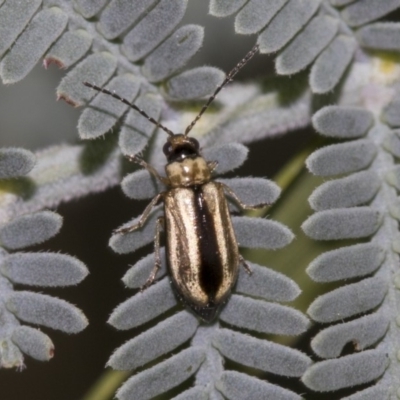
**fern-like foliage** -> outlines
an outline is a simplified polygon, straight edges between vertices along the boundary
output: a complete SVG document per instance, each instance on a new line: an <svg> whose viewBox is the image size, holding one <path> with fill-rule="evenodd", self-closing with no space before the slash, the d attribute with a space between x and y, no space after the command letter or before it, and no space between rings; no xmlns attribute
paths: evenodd
<svg viewBox="0 0 400 400"><path fill-rule="evenodd" d="M317 188L310 197L310 205L316 212L302 225L306 234L316 240L365 239L362 243L342 247L322 254L310 264L307 271L312 278L319 282L334 282L351 279L352 283L338 288L317 298L309 307L308 313L316 321L322 323L338 323L321 330L311 343L313 349L318 356L329 360L318 362L307 371L303 379L308 386L317 391L332 391L373 381L380 378L376 385L345 398L352 399L374 399L387 397L393 388L397 357L391 350L393 343L397 342L396 280L399 257L395 243L398 235L398 215L396 211L397 193L396 139L396 132L384 119L382 104L371 104L363 109L358 107L367 100L364 92L360 97L351 101L351 106L329 106L322 109L313 116L313 124L321 134L349 140L343 143L330 145L315 152L307 159L307 166L313 174L325 176L346 175L326 182ZM364 85L384 89L385 85L377 81L372 71ZM343 347L350 342L354 347L352 354L341 357ZM355 76L350 74L349 79Z"/></svg>
<svg viewBox="0 0 400 400"><path fill-rule="evenodd" d="M395 350L398 340L398 287L397 278L399 261L397 195L399 188L397 160L399 156L399 102L393 82L398 79L398 68L393 63L393 76L386 77L384 67L375 64L365 52L364 59L350 69L338 98L338 105L324 107L313 116L313 126L323 136L343 140L341 144L334 144L318 150L307 159L307 167L314 175L326 177L341 175L321 185L310 195L309 202L315 213L304 222L303 229L308 236L316 240L364 239L362 243L338 248L320 255L308 266L307 273L318 282L335 282L351 279L351 283L318 297L309 307L308 313L314 321L331 325L317 333L311 343L312 348L319 357L328 360L317 362L309 368L301 380L310 388L319 392L328 392L376 381L376 384L344 398L349 399L381 399L396 396L398 385L398 355ZM400 1L330 1L293 1L261 2L251 0L246 2L211 1L211 10L216 15L225 16L240 9L235 19L235 31L245 34L259 32L258 41L262 52L280 51L275 61L277 74L293 74L311 64L309 85L313 93L322 94L333 89L345 72L358 48L398 51L400 27L398 23L374 21L399 8ZM340 357L347 342L353 345L352 354ZM264 11L263 20L258 25L248 22L260 17ZM239 7L233 10L234 3Z"/></svg>
<svg viewBox="0 0 400 400"><path fill-rule="evenodd" d="M3 210L0 232L0 341L2 349L0 353L0 368L24 368L24 353L38 360L45 361L53 357L54 346L50 338L38 329L22 324L24 322L60 330L69 333L76 333L87 327L87 319L79 309L67 302L50 296L29 291L18 291L14 289L14 284L49 287L75 285L85 278L88 272L86 266L74 257L56 253L17 252L25 248L45 241L57 234L62 226L62 218L58 213L47 211L40 211L20 216L16 209ZM35 156L27 150L14 148L0 150L0 171L2 187L7 188L9 193L3 196L3 200L13 202L14 198L29 194L20 189L30 185L34 191L34 181L26 177L35 164Z"/></svg>
<svg viewBox="0 0 400 400"><path fill-rule="evenodd" d="M251 278L241 271L236 289L215 324L204 326L176 300L166 276L165 258L156 284L116 307L108 322L120 330L143 326L145 330L116 350L107 364L117 369L139 370L116 393L119 399L151 399L192 378L193 386L174 398L179 399L221 398L238 399L248 398L299 399L301 395L260 378L260 371L301 379L309 389L325 393L370 382L368 387L345 398L352 399L385 399L397 391L397 294L398 234L400 175L396 161L400 156L400 96L392 83L398 81L398 67L391 59L385 64L368 50L399 51L399 23L377 21L400 7L399 0L210 0L210 13L221 18L235 13L235 31L240 34L256 34L261 53L275 53L276 79L257 84L231 85L218 98L220 107L209 112L193 132L201 139L205 159L219 161L217 176L240 166L248 155L245 147L235 142L246 143L307 125L311 118L315 129L325 137L343 140L312 153L306 162L310 171L317 176L341 176L318 187L309 199L315 213L302 226L307 235L316 240L356 240L350 244L320 255L308 268L309 275L318 282L336 282L352 278L351 283L318 297L308 309L309 316L319 323L331 323L312 340L312 349L323 360L312 365L308 355L266 339L265 333L295 336L307 330L308 319L293 308L276 303L294 300L301 291L291 279L253 263ZM75 307L46 295L14 291L13 283L48 286L77 284L88 272L77 259L59 254L14 252L48 239L60 230L61 216L45 208L117 185L122 178L120 156L142 153L160 171L165 162L160 156L165 134L154 130L154 125L126 105L82 85L85 80L117 92L178 133L196 114L183 103L209 95L225 76L218 68L203 66L184 71L184 66L203 44L204 29L199 25L181 25L188 0L98 0L30 0L24 1L0 0L0 77L6 85L22 80L42 58L46 68L52 63L69 70L57 88L57 96L74 106L84 106L77 128L81 139L97 139L114 129L118 134L118 144L111 140L72 146L62 145L34 154L22 149L3 149L0 154L1 203L0 220L0 283L0 339L3 344L0 362L2 367L23 366L22 351L38 359L49 359L53 351L50 339L38 330L20 325L20 320L76 333L86 325L85 317ZM276 249L287 245L294 237L288 228L272 220L233 216L234 227L242 247ZM255 177L224 180L247 204L274 203L280 192L273 182ZM155 221L161 210L157 208L141 231L111 237L110 246L119 253L131 252L153 241ZM125 177L121 185L127 197L146 200L164 188L152 181L147 171L139 170ZM132 267L123 279L127 286L136 290L145 282L155 260L151 254ZM345 344L354 343L354 354L341 356ZM235 370L224 370L225 359L233 361ZM337 104L321 108L321 103L335 90L328 100ZM300 71L309 68L308 84Z"/></svg>
<svg viewBox="0 0 400 400"><path fill-rule="evenodd" d="M223 80L223 73L215 68L203 67L179 73L183 66L200 47L203 37L203 28L192 25L176 27L183 15L187 2L179 0L167 3L151 1L141 3L139 7L130 2L111 2L104 4L87 1L42 3L33 1L27 6L9 0L0 7L4 48L0 71L4 83L14 83L25 77L42 56L45 68L52 62L63 68L72 67L57 89L58 97L75 106L88 104L79 118L78 129L81 139L96 139L111 130L121 116L126 115L119 132L118 148L112 143L101 153L95 145L84 148L63 146L39 154L36 168L44 179L39 184L35 192L28 200L15 196L13 205L23 220L31 218L37 227L42 226L32 212L115 184L119 178L117 168L120 153L132 155L143 152L154 132L154 126L133 110L103 94L98 94L82 85L83 80L105 85L136 104L154 118L158 118L166 105L160 93L168 99L186 100L206 96ZM261 390L285 398L300 398L295 393L242 373L223 373L224 356L244 365L286 376L300 377L310 363L310 358L296 350L242 334L248 331L263 333L298 335L306 330L308 320L300 312L264 301L291 301L301 292L290 279L263 267L252 265L255 279L240 275L237 294L231 300L221 316L224 326L233 326L237 329L222 329L218 323L208 327L199 326L199 320L178 306L167 279L163 279L145 292L138 294L117 308L110 318L110 323L121 330L153 322L153 326L117 350L108 363L115 368L134 370L183 346L187 349L130 379L117 393L120 398L149 398L165 392L195 374L197 382L188 394L200 391L202 395L221 396L217 393L256 393ZM278 223L250 218L235 218L234 225L241 245L248 247L281 248L294 238L290 230ZM247 178L227 181L243 200L251 203L273 203L279 195L278 187L268 180ZM230 144L203 150L205 158L219 161L217 172L221 174L241 165L247 156L247 149L241 145ZM154 217L140 232L124 236L115 235L109 244L118 252L130 252L152 241L154 236ZM129 196L144 199L158 190L143 170L127 176L123 183L124 190ZM154 262L151 255L127 274L126 283L133 287L141 286L143 277ZM225 108L219 117L225 119L228 112L238 111L238 120L246 102L259 93L250 87L249 95L238 103L229 105L230 97L225 97ZM10 157L3 161L9 170L19 159ZM36 308L26 310L25 315L36 314L43 316L44 310ZM151 149L159 160L159 136ZM70 323L71 318L59 311L58 320ZM298 124L304 124L308 118L302 109ZM165 94L153 84L164 82ZM168 108L164 113L164 123L173 111ZM298 107L305 98L293 101L293 108ZM290 116L284 111L279 119L284 122ZM132 316L132 306L141 311ZM140 67L130 61L142 60ZM95 155L91 159L87 154L91 149ZM42 258L35 264L46 265ZM157 384L147 384L156 377ZM55 278L48 276L49 281L55 284ZM274 357L264 358L266 352ZM21 23L10 23L16 19Z"/></svg>

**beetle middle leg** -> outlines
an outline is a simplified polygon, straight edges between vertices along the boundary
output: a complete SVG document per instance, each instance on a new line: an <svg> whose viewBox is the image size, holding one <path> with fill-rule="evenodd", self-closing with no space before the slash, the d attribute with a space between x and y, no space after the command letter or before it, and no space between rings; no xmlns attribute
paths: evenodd
<svg viewBox="0 0 400 400"><path fill-rule="evenodd" d="M164 193L163 192L156 195L147 206L141 216L138 222L137 223L130 226L121 228L114 230L114 234L124 234L129 233L141 228L145 223L149 217L150 214L154 206L157 205L160 200L160 199L164 197Z"/></svg>
<svg viewBox="0 0 400 400"><path fill-rule="evenodd" d="M235 201L242 209L247 210L252 210L264 207L269 205L268 203L264 203L253 205L248 205L242 202L236 194L230 187L223 183L219 182L219 183L223 188L226 193L235 200Z"/></svg>
<svg viewBox="0 0 400 400"><path fill-rule="evenodd" d="M163 218L162 216L157 218L156 227L156 231L154 240L155 258L155 263L153 268L149 277L145 283L141 288L140 290L142 291L149 287L151 285L152 285L155 280L157 274L161 267L160 243L160 237L161 229L163 228L164 224L164 216Z"/></svg>

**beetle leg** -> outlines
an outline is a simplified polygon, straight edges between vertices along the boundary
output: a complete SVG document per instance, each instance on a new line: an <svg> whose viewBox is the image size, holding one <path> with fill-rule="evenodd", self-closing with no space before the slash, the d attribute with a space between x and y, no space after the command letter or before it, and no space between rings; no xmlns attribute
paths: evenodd
<svg viewBox="0 0 400 400"><path fill-rule="evenodd" d="M218 164L218 162L216 161L209 161L211 162L207 162L207 164L209 168L211 173L217 168Z"/></svg>
<svg viewBox="0 0 400 400"><path fill-rule="evenodd" d="M253 272L252 271L250 267L244 258L239 254L239 261L242 265L248 274L248 275L252 275Z"/></svg>
<svg viewBox="0 0 400 400"><path fill-rule="evenodd" d="M236 194L230 187L223 183L219 182L219 183L223 188L226 193L235 200L240 207L245 210L251 210L264 207L270 204L267 203L263 203L254 205L247 205L242 202Z"/></svg>
<svg viewBox="0 0 400 400"><path fill-rule="evenodd" d="M157 172L155 168L142 159L136 156L127 156L128 159L133 162L140 165L141 166L151 173L154 177L160 181L165 185L168 186L169 181L167 178L163 177Z"/></svg>
<svg viewBox="0 0 400 400"><path fill-rule="evenodd" d="M129 233L141 228L145 223L149 216L153 208L159 201L164 195L164 193L163 192L156 195L147 206L141 216L138 222L137 223L130 226L124 227L114 230L113 234L124 234Z"/></svg>
<svg viewBox="0 0 400 400"><path fill-rule="evenodd" d="M157 274L161 267L160 244L160 236L161 230L164 225L164 217L160 217L157 219L156 226L156 231L154 240L155 256L155 263L153 268L149 277L145 283L141 288L140 290L142 291L149 287L151 285L152 285L155 279Z"/></svg>

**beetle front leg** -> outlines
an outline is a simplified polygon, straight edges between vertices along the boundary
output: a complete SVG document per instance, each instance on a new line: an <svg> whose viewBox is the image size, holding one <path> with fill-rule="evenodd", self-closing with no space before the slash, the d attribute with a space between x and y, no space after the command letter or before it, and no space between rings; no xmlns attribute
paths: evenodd
<svg viewBox="0 0 400 400"><path fill-rule="evenodd" d="M207 162L207 164L210 170L210 174L211 173L217 168L218 164L218 162L216 161L211 161Z"/></svg>
<svg viewBox="0 0 400 400"><path fill-rule="evenodd" d="M149 164L141 158L140 158L136 156L127 156L128 159L133 162L140 165L141 166L148 171L157 179L162 182L165 186L168 186L169 182L170 181L166 178L161 176L154 167Z"/></svg>
<svg viewBox="0 0 400 400"><path fill-rule="evenodd" d="M161 267L160 243L160 237L161 229L163 228L164 224L164 217L160 217L157 219L156 226L156 231L154 240L155 256L155 263L153 268L149 277L145 283L141 288L140 290L142 291L149 287L151 285L152 285L155 280L157 274Z"/></svg>
<svg viewBox="0 0 400 400"><path fill-rule="evenodd" d="M223 188L226 193L235 200L235 201L242 209L247 210L252 210L264 207L270 205L267 203L263 203L255 205L247 205L242 202L236 194L230 187L223 183L219 182L219 183Z"/></svg>
<svg viewBox="0 0 400 400"><path fill-rule="evenodd" d="M160 200L164 195L163 191L162 193L157 194L148 205L145 209L138 222L137 223L130 226L121 228L114 230L113 234L124 234L129 233L141 228L145 223L149 217L150 214L154 206L157 205Z"/></svg>

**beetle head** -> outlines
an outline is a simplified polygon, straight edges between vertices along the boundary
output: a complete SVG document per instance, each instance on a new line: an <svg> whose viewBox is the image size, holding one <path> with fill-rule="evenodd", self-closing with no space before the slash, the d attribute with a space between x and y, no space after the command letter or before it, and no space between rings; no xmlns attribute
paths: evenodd
<svg viewBox="0 0 400 400"><path fill-rule="evenodd" d="M164 153L167 158L168 162L181 161L187 158L195 158L199 156L199 142L195 139L182 134L176 134L168 137L166 142L163 148Z"/></svg>

